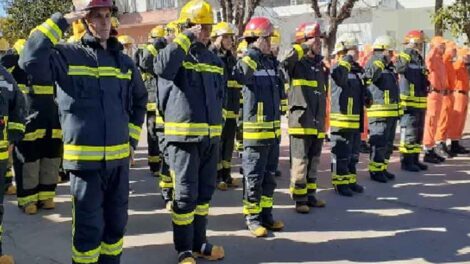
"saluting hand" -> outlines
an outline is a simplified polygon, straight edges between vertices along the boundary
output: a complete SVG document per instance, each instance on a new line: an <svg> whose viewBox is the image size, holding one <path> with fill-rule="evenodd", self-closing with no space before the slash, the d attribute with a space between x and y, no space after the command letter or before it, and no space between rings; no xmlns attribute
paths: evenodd
<svg viewBox="0 0 470 264"><path fill-rule="evenodd" d="M79 20L85 18L85 16L90 12L88 11L73 11L75 12L71 12L64 15L64 17L67 21L70 26L73 22L74 22Z"/></svg>

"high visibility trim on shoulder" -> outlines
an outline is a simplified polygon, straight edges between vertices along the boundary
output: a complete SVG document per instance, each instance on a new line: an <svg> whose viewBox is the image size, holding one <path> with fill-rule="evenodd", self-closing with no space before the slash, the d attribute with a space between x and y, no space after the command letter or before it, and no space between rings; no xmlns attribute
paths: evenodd
<svg viewBox="0 0 470 264"><path fill-rule="evenodd" d="M341 59L338 63L339 65L344 67L347 68L348 71L351 71L351 64L349 62L342 60Z"/></svg>
<svg viewBox="0 0 470 264"><path fill-rule="evenodd" d="M248 56L244 56L242 59L242 61L248 65L253 71L256 71L257 67L257 63L252 59Z"/></svg>
<svg viewBox="0 0 470 264"><path fill-rule="evenodd" d="M304 55L304 51L301 45L297 44L295 44L294 46L293 44L293 49L296 51L298 58L299 61Z"/></svg>
<svg viewBox="0 0 470 264"><path fill-rule="evenodd" d="M202 63L194 63L186 61L184 61L182 66L186 69L191 70L198 71L196 72L214 73L222 75L224 74L224 69L221 67L220 67L213 65Z"/></svg>
<svg viewBox="0 0 470 264"><path fill-rule="evenodd" d="M69 65L68 74L70 76L85 76L97 78L108 77L114 77L120 79L124 79L131 80L132 76L132 71L129 69L126 73L122 73L119 68L103 66L97 67L92 67L80 65Z"/></svg>
<svg viewBox="0 0 470 264"><path fill-rule="evenodd" d="M400 52L402 53L399 53L399 57L403 58L405 60L408 62L412 61L411 60L411 56L404 52Z"/></svg>
<svg viewBox="0 0 470 264"><path fill-rule="evenodd" d="M146 46L146 48L155 58L158 54L158 50L151 44L150 44Z"/></svg>
<svg viewBox="0 0 470 264"><path fill-rule="evenodd" d="M385 68L385 66L383 62L378 60L375 60L373 63L374 65L382 70L386 69Z"/></svg>
<svg viewBox="0 0 470 264"><path fill-rule="evenodd" d="M191 43L190 39L185 35L185 34L181 33L174 39L174 42L178 44L185 52L186 53L188 53Z"/></svg>

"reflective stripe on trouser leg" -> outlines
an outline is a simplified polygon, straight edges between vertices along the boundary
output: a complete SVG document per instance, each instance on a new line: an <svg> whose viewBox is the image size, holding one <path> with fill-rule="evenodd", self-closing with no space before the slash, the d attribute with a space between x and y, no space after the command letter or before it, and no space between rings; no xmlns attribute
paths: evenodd
<svg viewBox="0 0 470 264"><path fill-rule="evenodd" d="M332 144L331 153L331 161L332 183L334 185L342 185L349 184L350 175L349 168L351 159L352 151L352 142L354 133L346 132L341 132L337 133L331 133L331 146Z"/></svg>
<svg viewBox="0 0 470 264"><path fill-rule="evenodd" d="M404 115L401 117L400 122L401 129L400 130L400 145L399 149L401 154L413 154L420 153L422 148L421 144L423 134L422 134L424 123L424 110L415 110L413 111L405 111Z"/></svg>
<svg viewBox="0 0 470 264"><path fill-rule="evenodd" d="M387 137L386 139L387 133L387 122L382 120L378 121L370 119L369 127L370 135L370 141L371 149L369 167L369 172L380 172L385 170L385 162L384 164L385 158L386 149L387 141L386 143Z"/></svg>
<svg viewBox="0 0 470 264"><path fill-rule="evenodd" d="M22 207L26 206L31 203L36 203L38 200L39 172L40 164L39 160L32 162L22 163L15 160L14 164L17 181L17 188L18 206Z"/></svg>
<svg viewBox="0 0 470 264"><path fill-rule="evenodd" d="M5 188L8 188L8 186L12 185L13 181L14 172L13 171L13 155L10 155L8 161L7 169L5 175Z"/></svg>
<svg viewBox="0 0 470 264"><path fill-rule="evenodd" d="M40 161L39 184L38 190L39 192L39 200L42 201L49 199L53 199L55 196L55 194L61 161L61 158L42 158Z"/></svg>
<svg viewBox="0 0 470 264"><path fill-rule="evenodd" d="M150 166L150 170L155 173L155 172L159 172L161 164L161 156L158 139L155 127L156 125L155 117L155 112L147 112L147 132L148 154L148 165Z"/></svg>
<svg viewBox="0 0 470 264"><path fill-rule="evenodd" d="M166 201L171 201L173 196L174 183L174 179L173 179L171 174L170 173L169 167L165 160L162 160L162 164L160 174L160 181L159 185L161 189L162 194L162 198Z"/></svg>

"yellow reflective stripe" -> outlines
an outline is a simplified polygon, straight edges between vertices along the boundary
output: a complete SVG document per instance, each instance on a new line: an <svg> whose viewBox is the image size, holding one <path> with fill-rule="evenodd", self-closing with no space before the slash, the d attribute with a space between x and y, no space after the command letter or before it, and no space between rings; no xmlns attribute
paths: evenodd
<svg viewBox="0 0 470 264"><path fill-rule="evenodd" d="M23 197L18 197L18 204L19 206L23 206L27 205L31 203L36 203L38 200L38 194L35 194L31 195Z"/></svg>
<svg viewBox="0 0 470 264"><path fill-rule="evenodd" d="M261 196L261 199L260 204L261 208L272 208L273 206L273 197L263 196Z"/></svg>
<svg viewBox="0 0 470 264"><path fill-rule="evenodd" d="M57 139L62 139L63 136L62 131L61 129L53 129L52 132L52 138Z"/></svg>
<svg viewBox="0 0 470 264"><path fill-rule="evenodd" d="M159 187L162 188L173 188L174 186L173 187L173 183L172 181L168 182L161 180L159 183Z"/></svg>
<svg viewBox="0 0 470 264"><path fill-rule="evenodd" d="M165 132L164 130L165 135L184 136L208 136L209 134L209 125L206 123L181 123L167 122L163 125L165 125Z"/></svg>
<svg viewBox="0 0 470 264"><path fill-rule="evenodd" d="M411 97L414 97L415 95L415 85L412 83L410 83L409 85L409 89L410 93L409 91Z"/></svg>
<svg viewBox="0 0 470 264"><path fill-rule="evenodd" d="M123 239L122 237L119 241L113 244L108 244L104 242L101 243L101 247L100 254L102 255L117 256L121 254L123 249Z"/></svg>
<svg viewBox="0 0 470 264"><path fill-rule="evenodd" d="M54 191L50 191L48 192L39 192L38 195L38 200L40 201L49 200L47 199L52 199L56 196L56 192Z"/></svg>
<svg viewBox="0 0 470 264"><path fill-rule="evenodd" d="M209 204L207 203L208 204L197 205L194 213L196 215L203 216L207 216L209 213Z"/></svg>
<svg viewBox="0 0 470 264"><path fill-rule="evenodd" d="M254 140L259 140L272 139L276 138L276 136L275 132L245 132L244 130L243 135L243 139Z"/></svg>
<svg viewBox="0 0 470 264"><path fill-rule="evenodd" d="M344 121L360 121L360 115L353 114L351 115L347 115L339 113L331 113L330 115L330 119L334 119Z"/></svg>
<svg viewBox="0 0 470 264"><path fill-rule="evenodd" d="M293 46L293 47L296 53L297 53L298 59L299 61L304 55L304 51L302 47L301 46L301 45L296 44L294 45Z"/></svg>
<svg viewBox="0 0 470 264"><path fill-rule="evenodd" d="M224 113L224 117L227 119L235 119L239 117L239 114L238 114L233 111L231 111L223 109Z"/></svg>
<svg viewBox="0 0 470 264"><path fill-rule="evenodd" d="M53 95L54 93L54 87L49 85L33 85L32 88L34 94L41 95Z"/></svg>
<svg viewBox="0 0 470 264"><path fill-rule="evenodd" d="M243 122L243 128L246 129L271 129L275 127L275 123L271 121L263 122L253 122L245 121L247 122Z"/></svg>
<svg viewBox="0 0 470 264"><path fill-rule="evenodd" d="M209 131L210 137L217 137L221 136L222 132L222 125L212 125L209 127Z"/></svg>
<svg viewBox="0 0 470 264"><path fill-rule="evenodd" d="M389 90L385 90L384 93L384 104L386 105L390 105L390 92Z"/></svg>
<svg viewBox="0 0 470 264"><path fill-rule="evenodd" d="M317 88L318 86L318 82L315 80L297 79L293 79L292 84L292 86L309 86L307 87Z"/></svg>
<svg viewBox="0 0 470 264"><path fill-rule="evenodd" d="M44 23L37 27L35 28L38 30L42 32L46 37L50 39L54 46L55 45L59 42L62 37L62 31L52 19L47 19Z"/></svg>
<svg viewBox="0 0 470 264"><path fill-rule="evenodd" d="M374 65L382 70L386 69L385 68L385 66L383 62L378 60L377 60L373 62Z"/></svg>
<svg viewBox="0 0 470 264"><path fill-rule="evenodd" d="M186 61L181 65L186 69L191 70L197 71L196 72L215 73L222 75L224 74L224 69L221 67L220 67L213 65L202 63L193 63Z"/></svg>
<svg viewBox="0 0 470 264"><path fill-rule="evenodd" d="M291 135L316 135L318 134L318 130L314 128L288 128L288 134Z"/></svg>
<svg viewBox="0 0 470 264"><path fill-rule="evenodd" d="M146 48L155 58L158 54L158 50L151 44L150 44L146 46Z"/></svg>
<svg viewBox="0 0 470 264"><path fill-rule="evenodd" d="M130 123L128 125L129 129L129 133L130 137L138 141L139 141L142 128L134 124Z"/></svg>
<svg viewBox="0 0 470 264"><path fill-rule="evenodd" d="M86 76L98 78L105 77L114 77L120 79L124 79L131 80L132 76L132 71L128 69L127 73L122 73L120 69L118 68L101 66L103 67L92 67L76 65L69 65L68 74L70 76Z"/></svg>
<svg viewBox="0 0 470 264"><path fill-rule="evenodd" d="M194 220L195 211L192 212L184 214L178 214L174 212L172 212L172 221L177 225L187 225L191 224Z"/></svg>
<svg viewBox="0 0 470 264"><path fill-rule="evenodd" d="M357 175L355 174L350 174L350 179L349 183L352 184L357 182Z"/></svg>
<svg viewBox="0 0 470 264"><path fill-rule="evenodd" d="M373 104L368 110L376 111L381 110L397 110L399 107L399 105L395 103L393 104Z"/></svg>
<svg viewBox="0 0 470 264"><path fill-rule="evenodd" d="M186 53L188 53L191 43L190 39L185 35L185 34L181 33L174 39L174 42L178 44L185 52Z"/></svg>
<svg viewBox="0 0 470 264"><path fill-rule="evenodd" d="M243 200L243 214L246 215L260 214L262 209L258 203L252 203L246 200Z"/></svg>
<svg viewBox="0 0 470 264"><path fill-rule="evenodd" d="M243 85L239 84L237 81L233 80L228 80L227 83L228 88L230 88L239 89L243 87Z"/></svg>
<svg viewBox="0 0 470 264"><path fill-rule="evenodd" d="M352 97L350 97L348 98L347 113L348 115L352 115L353 113L353 107L354 101Z"/></svg>
<svg viewBox="0 0 470 264"><path fill-rule="evenodd" d="M370 172L380 172L385 170L385 163L381 163L370 161L372 162L369 162L368 168Z"/></svg>
<svg viewBox="0 0 470 264"><path fill-rule="evenodd" d="M263 122L264 120L264 108L263 110L264 105L263 102L258 102L257 107L257 121L259 122Z"/></svg>
<svg viewBox="0 0 470 264"><path fill-rule="evenodd" d="M27 133L24 136L23 141L34 141L45 137L46 133L46 130L44 129L39 129L33 132Z"/></svg>
<svg viewBox="0 0 470 264"><path fill-rule="evenodd" d="M8 140L0 140L0 148L4 149L8 147L9 145L9 144Z"/></svg>
<svg viewBox="0 0 470 264"><path fill-rule="evenodd" d="M307 189L310 190L316 190L318 186L317 185L316 183L308 183L307 185Z"/></svg>
<svg viewBox="0 0 470 264"><path fill-rule="evenodd" d="M326 135L324 132L319 132L317 136L318 139L324 139Z"/></svg>
<svg viewBox="0 0 470 264"><path fill-rule="evenodd" d="M148 156L148 161L152 163L157 163L161 161L161 157L159 156Z"/></svg>
<svg viewBox="0 0 470 264"><path fill-rule="evenodd" d="M330 126L333 127L346 128L355 129L359 129L360 126L359 123L353 123L341 121L336 121L332 120L331 122L330 120Z"/></svg>
<svg viewBox="0 0 470 264"><path fill-rule="evenodd" d="M222 160L222 167L228 169L226 168L231 168L231 161L228 161Z"/></svg>
<svg viewBox="0 0 470 264"><path fill-rule="evenodd" d="M339 175L333 174L332 177L332 184L335 185L342 185L349 184L350 182L350 175Z"/></svg>
<svg viewBox="0 0 470 264"><path fill-rule="evenodd" d="M348 71L351 71L351 64L349 62L342 60L341 59L338 63L339 65L344 67L347 68Z"/></svg>
<svg viewBox="0 0 470 264"><path fill-rule="evenodd" d="M307 195L307 188L302 188L290 187L289 189L291 194L301 196Z"/></svg>
<svg viewBox="0 0 470 264"><path fill-rule="evenodd" d="M24 84L18 84L19 89L20 89L23 94L28 94L29 92L29 91L28 87Z"/></svg>
<svg viewBox="0 0 470 264"><path fill-rule="evenodd" d="M130 150L129 149L129 143L124 144L109 146L88 146L78 145L64 144L64 159L74 161L97 161L108 160L106 161L121 159L129 157Z"/></svg>
<svg viewBox="0 0 470 264"><path fill-rule="evenodd" d="M81 252L76 249L75 246L72 246L72 258L74 262L79 263L87 264L90 263L97 263L100 255L101 248L100 246L94 249L85 252Z"/></svg>
<svg viewBox="0 0 470 264"><path fill-rule="evenodd" d="M11 130L18 130L22 132L26 131L25 130L25 125L21 123L12 122L8 122L8 129Z"/></svg>
<svg viewBox="0 0 470 264"><path fill-rule="evenodd" d="M9 158L9 154L8 151L2 151L4 152L0 152L0 160L7 160Z"/></svg>
<svg viewBox="0 0 470 264"><path fill-rule="evenodd" d="M408 62L412 61L411 60L411 56L404 52L402 52L399 54L399 58L400 57L404 59Z"/></svg>
<svg viewBox="0 0 470 264"><path fill-rule="evenodd" d="M253 71L256 71L257 67L257 63L248 56L244 56L242 59L242 61L246 63Z"/></svg>
<svg viewBox="0 0 470 264"><path fill-rule="evenodd" d="M155 111L156 109L156 103L147 103L147 111Z"/></svg>
<svg viewBox="0 0 470 264"><path fill-rule="evenodd" d="M6 70L10 73L12 73L15 68L15 66L9 68ZM20 54L20 53L19 52L19 54Z"/></svg>

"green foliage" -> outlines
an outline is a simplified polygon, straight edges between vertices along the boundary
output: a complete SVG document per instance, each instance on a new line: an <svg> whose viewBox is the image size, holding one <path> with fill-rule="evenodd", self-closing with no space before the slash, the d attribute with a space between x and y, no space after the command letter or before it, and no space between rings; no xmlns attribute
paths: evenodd
<svg viewBox="0 0 470 264"><path fill-rule="evenodd" d="M435 23L442 23L444 29L450 31L453 36L458 37L465 33L470 40L470 0L457 0L454 4L444 7L432 16Z"/></svg>
<svg viewBox="0 0 470 264"><path fill-rule="evenodd" d="M5 38L11 43L15 42L18 38L26 38L30 35L31 30L42 23L54 13L59 12L65 13L70 12L72 5L72 0L0 0L5 9L6 17L1 25L1 29Z"/></svg>

